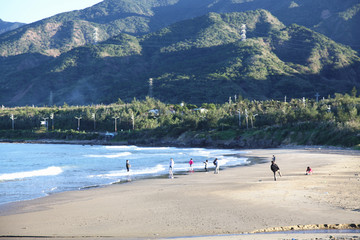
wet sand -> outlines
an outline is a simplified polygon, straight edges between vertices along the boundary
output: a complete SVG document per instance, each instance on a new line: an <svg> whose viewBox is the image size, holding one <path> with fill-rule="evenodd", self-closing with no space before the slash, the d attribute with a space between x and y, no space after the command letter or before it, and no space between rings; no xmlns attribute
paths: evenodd
<svg viewBox="0 0 360 240"><path fill-rule="evenodd" d="M220 170L220 174L199 172L176 176L172 179L163 178L142 180L100 188L56 194L48 197L4 206L0 207L0 237L13 239L17 236L55 237L65 239L155 239L164 239L172 237L186 237L181 239L188 239L195 236L207 236L198 239L290 239L297 235L274 234L270 235L214 236L219 235L274 231L331 228L360 228L360 152L351 150L307 148L273 149L248 150L247 157L261 157L266 163ZM311 236L328 239L330 235L348 237L359 236L359 233L322 234L299 235L298 239L312 239ZM269 162L274 154L283 176L274 181ZM315 172L311 175L305 175L306 166L311 166Z"/></svg>

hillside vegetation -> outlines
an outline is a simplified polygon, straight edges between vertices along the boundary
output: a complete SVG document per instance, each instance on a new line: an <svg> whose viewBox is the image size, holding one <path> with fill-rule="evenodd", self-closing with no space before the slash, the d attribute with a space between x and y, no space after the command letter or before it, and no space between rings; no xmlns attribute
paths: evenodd
<svg viewBox="0 0 360 240"><path fill-rule="evenodd" d="M276 147L282 144L325 145L360 148L360 99L357 95L357 90L353 88L350 95L336 94L335 98L324 99L318 102L311 99L295 99L285 102L271 100L263 101L253 101L237 96L236 100L222 104L215 104L203 103L200 108L192 104L166 104L152 98L147 98L141 101L135 99L126 104L119 99L117 103L109 105L71 106L65 104L60 107L29 107L1 108L0 113L0 133L2 141L17 141L42 139L75 140L92 140L101 144L112 143L175 146L243 148L253 148ZM113 136L103 134L107 131L114 132ZM39 125L45 121L48 125Z"/></svg>
<svg viewBox="0 0 360 240"><path fill-rule="evenodd" d="M210 13L204 16L179 22L156 32L137 37L126 34L120 34L105 41L73 49L54 58L38 54L27 54L0 59L1 86L0 91L0 103L7 105L60 105L66 102L72 105L77 104L110 103L119 98L129 102L135 96L141 100L149 95L149 78L153 78L152 96L165 102L178 102L185 101L197 104L204 102L221 103L236 94L253 99L279 99L297 97L312 97L318 92L323 98L335 92L345 93L355 87L360 88L359 76L360 72L360 58L355 51L305 27L294 24L287 27L269 12L264 9L242 13L237 12L225 14ZM241 41L241 24L247 25L247 41Z"/></svg>
<svg viewBox="0 0 360 240"><path fill-rule="evenodd" d="M9 22L3 21L1 18L0 20L0 34L13 30L22 26L26 24L23 23L15 22Z"/></svg>

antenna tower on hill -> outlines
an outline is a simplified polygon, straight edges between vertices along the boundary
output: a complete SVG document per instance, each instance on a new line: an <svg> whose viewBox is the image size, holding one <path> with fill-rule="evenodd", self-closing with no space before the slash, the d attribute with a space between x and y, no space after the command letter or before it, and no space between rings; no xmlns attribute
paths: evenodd
<svg viewBox="0 0 360 240"><path fill-rule="evenodd" d="M94 44L97 44L98 40L98 28L96 27L94 27L93 38Z"/></svg>
<svg viewBox="0 0 360 240"><path fill-rule="evenodd" d="M246 41L246 24L242 24L241 29L241 41Z"/></svg>

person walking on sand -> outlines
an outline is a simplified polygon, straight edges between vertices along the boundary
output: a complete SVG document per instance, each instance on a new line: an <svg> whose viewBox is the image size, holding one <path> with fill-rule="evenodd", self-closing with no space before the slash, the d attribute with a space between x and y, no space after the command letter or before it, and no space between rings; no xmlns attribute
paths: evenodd
<svg viewBox="0 0 360 240"><path fill-rule="evenodd" d="M217 158L216 157L214 161L213 162L213 163L215 166L214 174L219 174L219 163Z"/></svg>
<svg viewBox="0 0 360 240"><path fill-rule="evenodd" d="M274 174L274 181L276 181L276 173L278 173L281 178L281 176L280 169L277 164L276 164L274 160L272 160L271 163L271 167L270 167Z"/></svg>
<svg viewBox="0 0 360 240"><path fill-rule="evenodd" d="M193 163L192 157L189 162L190 167L189 170L190 172L194 172L193 167L192 166L194 162Z"/></svg>
<svg viewBox="0 0 360 240"><path fill-rule="evenodd" d="M208 172L208 161L207 159L204 163L205 167L205 172Z"/></svg>
<svg viewBox="0 0 360 240"><path fill-rule="evenodd" d="M174 162L173 158L170 158L169 169L169 178L173 179L174 178L173 174Z"/></svg>

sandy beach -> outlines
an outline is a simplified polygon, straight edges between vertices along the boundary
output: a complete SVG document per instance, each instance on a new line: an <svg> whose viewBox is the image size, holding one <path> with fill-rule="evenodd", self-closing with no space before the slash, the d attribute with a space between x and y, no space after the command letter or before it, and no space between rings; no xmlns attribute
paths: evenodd
<svg viewBox="0 0 360 240"><path fill-rule="evenodd" d="M7 205L0 207L0 238L5 239L29 239L41 237L69 239L164 239L175 237L186 239L193 237L197 239L299 239L328 239L332 236L357 239L360 233L336 233L304 234L292 233L282 234L230 235L236 234L272 231L301 230L330 228L360 228L360 151L335 149L309 148L294 148L247 150L246 156L262 158L266 163L220 170L220 174L200 172L178 175L173 179L163 178L142 180L100 188L56 194L44 198ZM283 175L275 182L270 167L271 156L276 155L276 161ZM306 166L311 166L314 171L312 175L305 175Z"/></svg>

